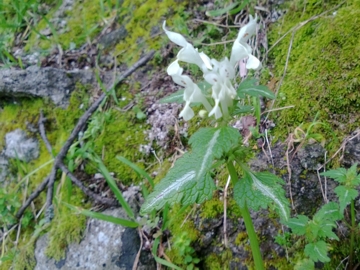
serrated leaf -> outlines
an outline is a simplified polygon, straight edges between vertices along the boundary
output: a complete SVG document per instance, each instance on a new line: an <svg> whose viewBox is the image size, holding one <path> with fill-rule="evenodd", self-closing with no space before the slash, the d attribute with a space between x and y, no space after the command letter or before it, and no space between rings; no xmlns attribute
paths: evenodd
<svg viewBox="0 0 360 270"><path fill-rule="evenodd" d="M159 103L163 104L166 103L176 103L180 104L184 103L183 94L184 96L184 89L181 89L174 93L159 100Z"/></svg>
<svg viewBox="0 0 360 270"><path fill-rule="evenodd" d="M339 168L335 170L330 170L322 173L319 175L326 176L332 178L336 181L340 183L345 182L346 180L346 173L347 173L346 169L342 168Z"/></svg>
<svg viewBox="0 0 360 270"><path fill-rule="evenodd" d="M318 242L307 244L304 251L307 256L312 260L315 262L319 261L325 263L323 262L328 262L331 260L330 259L327 255L327 246L325 242L323 241L318 241Z"/></svg>
<svg viewBox="0 0 360 270"><path fill-rule="evenodd" d="M209 142L207 146L212 148L211 154L215 156L216 158L220 158L224 152L228 152L233 145L237 143L240 138L240 135L237 129L230 127L223 127L221 128L201 128L189 139L189 143L192 147L193 152L202 151L206 154L210 154L210 152L204 150L205 142Z"/></svg>
<svg viewBox="0 0 360 270"><path fill-rule="evenodd" d="M358 176L354 179L353 184L355 186L356 186L360 185L360 175L356 175Z"/></svg>
<svg viewBox="0 0 360 270"><path fill-rule="evenodd" d="M193 203L201 203L206 199L210 199L215 188L214 182L210 175L210 169L215 159L221 157L223 153L230 150L232 146L238 142L240 136L236 129L229 127L223 127L221 128L203 128L199 130L190 138L189 142L192 147L192 152L184 154L181 158L177 160L174 166L155 188L154 192L149 195L146 200L141 209L142 213L150 212L154 209L159 210L167 203L172 204L181 202L185 205L189 205Z"/></svg>
<svg viewBox="0 0 360 270"><path fill-rule="evenodd" d="M339 220L342 219L342 215L339 210L339 206L337 203L333 202L329 202L321 207L321 209L314 215L313 219L316 223L321 224L322 222L333 221Z"/></svg>
<svg viewBox="0 0 360 270"><path fill-rule="evenodd" d="M234 197L236 201L241 207L245 207L245 204L250 208L256 211L260 208L266 208L269 206L273 206L283 220L287 221L289 218L289 202L285 196L285 192L281 184L284 184L283 180L272 174L267 172L255 173L247 171L244 178L237 182L234 188Z"/></svg>
<svg viewBox="0 0 360 270"><path fill-rule="evenodd" d="M352 200L355 200L358 195L358 191L350 187L341 185L341 186L336 187L335 190L334 190L337 195L339 199L340 205L340 211L342 214L347 205L351 203Z"/></svg>
<svg viewBox="0 0 360 270"><path fill-rule="evenodd" d="M337 235L333 232L333 230L336 226L335 222L328 221L328 222L323 223L318 232L318 237L323 238L335 239L335 240L339 241L339 239Z"/></svg>
<svg viewBox="0 0 360 270"><path fill-rule="evenodd" d="M313 270L315 269L314 262L312 260L308 259L304 259L300 261L296 263L296 264L294 268L294 270Z"/></svg>
<svg viewBox="0 0 360 270"><path fill-rule="evenodd" d="M303 215L300 215L295 218L290 218L288 222L286 224L288 227L292 229L293 233L294 233L300 236L305 234L306 232L307 225L309 221L308 217Z"/></svg>
<svg viewBox="0 0 360 270"><path fill-rule="evenodd" d="M265 97L271 99L275 99L275 94L266 86L260 85L256 85L257 81L258 80L251 79L247 80L246 80L240 84L237 90L237 93L240 98L245 94L252 96L259 97Z"/></svg>

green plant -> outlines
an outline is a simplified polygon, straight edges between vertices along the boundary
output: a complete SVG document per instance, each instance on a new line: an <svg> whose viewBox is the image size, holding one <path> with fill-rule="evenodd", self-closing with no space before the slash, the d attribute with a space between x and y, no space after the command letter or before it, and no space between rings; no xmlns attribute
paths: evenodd
<svg viewBox="0 0 360 270"><path fill-rule="evenodd" d="M304 252L307 257L314 262L320 261L321 262L329 262L330 260L327 254L328 252L328 246L325 241L328 237L328 239L332 239L339 240L336 234L332 231L336 226L336 221L341 219L342 216L339 210L339 204L331 202L322 207L313 217L314 218L310 220L307 216L301 215L297 216L296 218L292 218L286 223L289 228L291 228L293 233L300 236L304 236L307 243L305 246Z"/></svg>
<svg viewBox="0 0 360 270"><path fill-rule="evenodd" d="M349 264L350 270L354 264L355 249L355 238L359 231L355 219L356 215L355 210L355 200L358 195L356 188L360 185L360 176L357 172L357 164L355 164L349 169L340 168L321 173L324 176L330 177L341 184L334 189L340 203L332 202L325 204L310 220L307 216L301 215L290 219L286 224L291 229L293 234L305 237L305 246L304 253L307 258L297 263L296 269L314 269L314 262L330 262L330 258L328 255L329 250L329 245L325 240L330 239L339 240L338 236L332 230L337 227L336 221L341 220L346 222L344 212L348 204L350 204L350 225L348 225L350 229ZM306 268L310 266L312 268Z"/></svg>
<svg viewBox="0 0 360 270"><path fill-rule="evenodd" d="M186 231L181 234L176 236L174 236L173 243L173 248L177 249L179 256L183 257L183 262L186 267L187 270L193 270L197 269L196 264L200 262L199 258L195 257L195 251L191 246L191 241L188 237Z"/></svg>
<svg viewBox="0 0 360 270"><path fill-rule="evenodd" d="M354 262L355 235L359 235L360 230L356 223L355 200L359 194L356 189L360 184L360 174L357 174L357 162L352 167L347 170L343 168L339 168L334 170L330 170L321 174L321 175L326 176L332 178L340 184L334 190L338 197L340 206L340 212L342 215L346 207L350 204L350 220L351 218L350 227L350 241L349 262L350 270Z"/></svg>
<svg viewBox="0 0 360 270"><path fill-rule="evenodd" d="M274 94L266 86L258 86L256 80L247 80L241 83L236 91L231 83L235 78L235 63L248 57L246 68L251 69L257 69L261 66L259 60L251 54L251 47L246 43L256 28L256 21L250 16L250 22L240 30L232 49L230 60L226 58L220 62L210 58L202 52L200 53L178 33L169 31L163 26L164 30L171 41L182 47L175 60L166 70L176 83L185 88L165 100L178 101L181 96L186 103L180 114L186 121L194 117L194 112L191 107L190 103L202 103L207 111L200 112L202 116L209 115L214 115L217 121L217 127L200 128L189 140L191 151L186 153L176 161L174 166L155 188L154 192L147 197L141 209L143 214L162 209L167 204L181 203L185 206L195 203L201 203L212 197L213 192L216 188L212 176L213 169L225 164L234 187L234 197L241 211L250 240L256 270L264 269L258 241L250 215L249 208L256 210L263 208L271 207L275 209L283 221L287 221L289 217L289 205L282 187L283 180L270 173L253 173L245 164L247 147L243 145L238 130L227 125L234 115L238 114L245 108L243 101L246 96L274 98ZM184 75L178 61L183 61L196 65L203 72L205 81L204 87L194 83L189 76ZM239 179L234 163L238 165L241 169L243 177ZM183 248L182 253L186 256L192 253L190 249ZM255 108L259 105L255 100Z"/></svg>

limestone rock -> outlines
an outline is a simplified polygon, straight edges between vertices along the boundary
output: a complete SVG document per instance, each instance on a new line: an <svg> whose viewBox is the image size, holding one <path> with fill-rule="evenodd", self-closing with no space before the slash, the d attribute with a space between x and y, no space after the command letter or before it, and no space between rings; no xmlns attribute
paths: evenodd
<svg viewBox="0 0 360 270"><path fill-rule="evenodd" d="M17 129L11 132L10 132L5 135L5 156L9 158L17 158L22 161L28 162L39 157L39 143L37 139L33 138L29 138L26 133L26 132L20 129Z"/></svg>
<svg viewBox="0 0 360 270"><path fill-rule="evenodd" d="M95 76L91 70L68 71L50 67L41 68L36 66L31 66L24 70L8 69L0 70L0 97L22 98L23 97L36 97L49 98L56 105L65 108L69 102L70 95L75 88L76 83L79 82L82 84L93 84L95 81Z"/></svg>
<svg viewBox="0 0 360 270"><path fill-rule="evenodd" d="M140 245L140 241L137 230L123 227L112 223L94 219L89 219L87 225L83 240L78 244L73 244L68 247L65 258L57 262L53 259L46 258L45 251L47 247L47 235L42 236L36 243L35 254L37 264L34 270L56 270L60 269L65 270L75 269L88 270L106 269L117 270L131 270ZM156 265L148 252L142 251L137 269L146 270L156 269ZM104 214L126 219L127 218L123 210L119 208L118 209L106 210Z"/></svg>

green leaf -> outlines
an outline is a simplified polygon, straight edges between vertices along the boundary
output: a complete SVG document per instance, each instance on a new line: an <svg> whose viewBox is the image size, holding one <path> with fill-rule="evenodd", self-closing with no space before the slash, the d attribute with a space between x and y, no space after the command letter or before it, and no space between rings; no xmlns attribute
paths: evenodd
<svg viewBox="0 0 360 270"><path fill-rule="evenodd" d="M294 270L313 270L315 269L314 262L312 260L308 259L304 259L300 261L296 263L296 264L294 268Z"/></svg>
<svg viewBox="0 0 360 270"><path fill-rule="evenodd" d="M240 4L238 3L240 2L236 3L237 2L233 3L224 8L218 9L216 10L206 11L206 15L210 17L213 17L220 16L228 12L233 9Z"/></svg>
<svg viewBox="0 0 360 270"><path fill-rule="evenodd" d="M160 237L157 237L153 243L152 252L152 254L156 262L158 262L158 263L168 267L171 269L180 270L182 270L183 269L179 267L174 264L163 259L157 256L157 252L160 241Z"/></svg>
<svg viewBox="0 0 360 270"><path fill-rule="evenodd" d="M148 213L155 209L159 210L167 203L172 204L181 202L185 205L189 205L193 203L200 203L207 199L211 198L213 192L215 188L214 182L210 174L213 162L221 157L224 153L228 151L237 143L240 138L239 132L235 129L231 127L224 127L220 128L203 128L199 130L190 138L189 142L192 147L192 152L184 154L181 158L177 160L174 166L155 188L154 192L149 195L145 201L141 209L141 213Z"/></svg>
<svg viewBox="0 0 360 270"><path fill-rule="evenodd" d="M281 184L284 184L283 180L272 174L267 172L257 173L246 171L245 173L245 177L236 183L234 189L234 197L239 206L243 208L246 204L250 208L256 211L260 208L266 208L269 206L273 206L283 220L286 221L289 219L289 202L285 196L285 192Z"/></svg>
<svg viewBox="0 0 360 270"><path fill-rule="evenodd" d="M308 217L303 215L300 215L295 218L290 218L289 220L286 224L288 227L292 229L293 233L294 233L300 236L305 234L306 232L306 228L309 221Z"/></svg>
<svg viewBox="0 0 360 270"><path fill-rule="evenodd" d="M118 218L113 216L107 215L101 213L95 212L88 210L79 208L67 203L63 202L61 202L71 209L75 210L75 211L88 217L94 218L105 221L120 225L126 227L135 228L139 227L139 224L136 222L129 220Z"/></svg>
<svg viewBox="0 0 360 270"><path fill-rule="evenodd" d="M328 262L331 260L330 259L327 255L327 246L325 242L323 241L318 241L318 242L307 244L304 251L307 256L312 260L315 262L319 261L325 263L323 262Z"/></svg>
<svg viewBox="0 0 360 270"><path fill-rule="evenodd" d="M275 99L275 94L266 86L260 85L256 85L257 81L258 80L253 79L249 79L244 81L238 86L237 93L240 98L245 94L252 96L258 97L262 96L271 99Z"/></svg>
<svg viewBox="0 0 360 270"><path fill-rule="evenodd" d="M321 209L314 215L313 219L316 223L320 224L324 221L336 221L342 219L342 215L339 211L339 206L337 203L333 202L329 202L321 207Z"/></svg>
<svg viewBox="0 0 360 270"><path fill-rule="evenodd" d="M134 213L122 195L121 191L119 189L116 184L116 183L105 166L99 158L96 159L96 160L98 164L98 168L104 177L113 193L115 194L115 196L130 218L135 219L135 217Z"/></svg>
<svg viewBox="0 0 360 270"><path fill-rule="evenodd" d="M145 173L147 172L137 166L136 164L130 161L124 157L120 156L116 156L117 159L122 162L126 165L133 169L138 175L143 177L148 180L148 181L152 187L154 187L154 183L152 178L151 178L149 174Z"/></svg>
<svg viewBox="0 0 360 270"><path fill-rule="evenodd" d="M236 106L232 114L235 115L247 113L249 113L254 111L254 107L249 105L244 105L242 106L238 104L237 108Z"/></svg>
<svg viewBox="0 0 360 270"><path fill-rule="evenodd" d="M180 89L180 90L174 93L159 100L159 103L163 104L164 103L175 103L182 104L184 102L183 97L184 93L184 89Z"/></svg>
<svg viewBox="0 0 360 270"><path fill-rule="evenodd" d="M341 186L336 187L335 190L334 190L337 195L339 199L340 205L340 213L344 213L343 212L347 205L351 203L352 200L355 200L358 195L358 191L350 187L341 185Z"/></svg>
<svg viewBox="0 0 360 270"><path fill-rule="evenodd" d="M339 168L335 170L330 170L322 173L319 175L326 176L332 178L336 181L340 183L342 183L346 181L346 173L347 173L346 169L342 168Z"/></svg>

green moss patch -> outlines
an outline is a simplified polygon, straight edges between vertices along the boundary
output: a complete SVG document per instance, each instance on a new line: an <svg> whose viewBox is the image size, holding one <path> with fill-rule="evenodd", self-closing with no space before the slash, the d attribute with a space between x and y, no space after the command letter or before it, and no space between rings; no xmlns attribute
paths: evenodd
<svg viewBox="0 0 360 270"><path fill-rule="evenodd" d="M329 124L339 137L346 135L360 125L359 113L360 85L359 77L360 73L360 34L358 27L360 20L360 1L354 0L342 5L341 7L305 24L295 33L285 78L281 86L276 107L295 105L295 108L283 110L272 117L277 119L276 135L283 139L298 126L302 123L307 123L312 121L319 111L319 121ZM336 1L327 2L319 1L299 1L292 5L287 15L272 28L269 41L273 44L290 29L296 25L309 19L313 16L330 9L336 5ZM291 37L291 32L288 36L275 46L271 54L275 64L275 74L278 79L282 76ZM326 129L323 133L330 133ZM326 139L332 139L328 135Z"/></svg>

